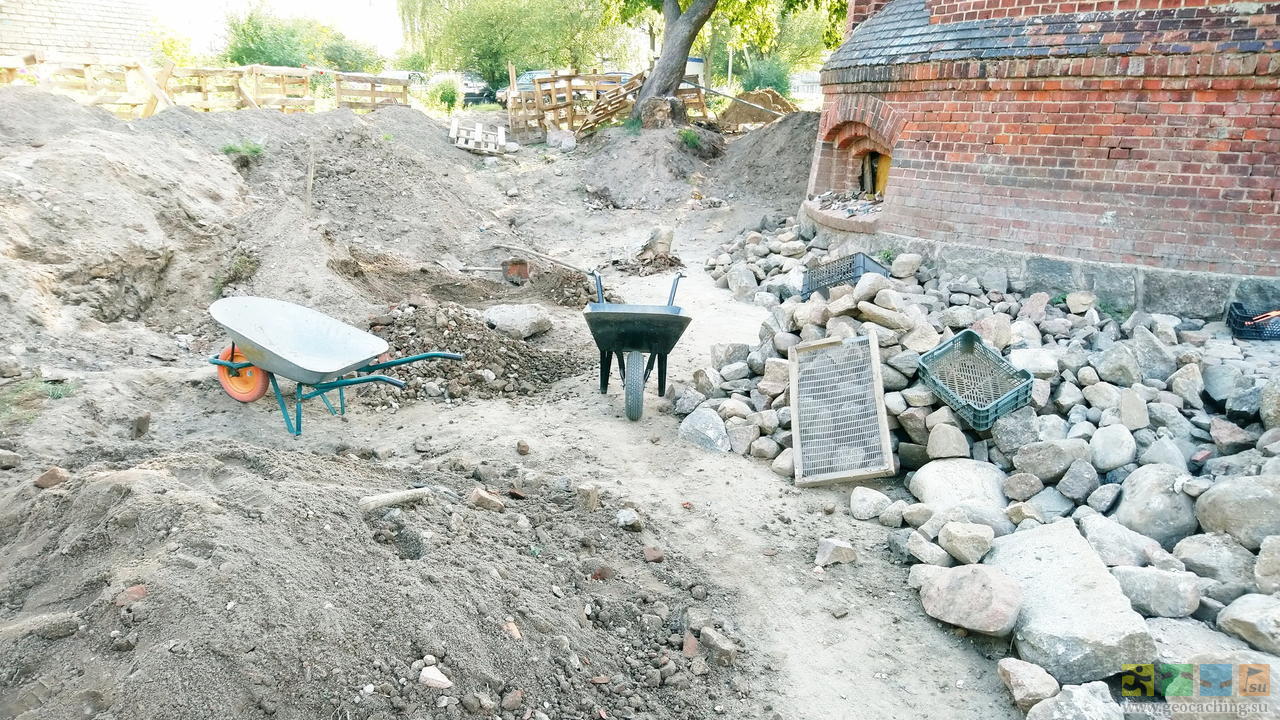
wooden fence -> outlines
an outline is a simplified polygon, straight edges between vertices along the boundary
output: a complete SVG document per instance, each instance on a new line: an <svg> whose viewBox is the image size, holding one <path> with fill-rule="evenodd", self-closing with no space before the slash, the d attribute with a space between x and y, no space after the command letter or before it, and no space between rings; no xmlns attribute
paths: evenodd
<svg viewBox="0 0 1280 720"><path fill-rule="evenodd" d="M21 56L0 56L0 85L17 82L23 76L35 81L36 87L73 96L85 105L101 106L125 119L145 118L166 107L181 106L204 112L262 108L290 112L315 111L317 104L314 79L320 76L332 77L336 106L364 112L388 105L409 105L409 80L372 74L339 72L323 69L255 65L236 67L177 67L170 65L155 71L135 60L96 58L71 58L47 59L37 55Z"/></svg>

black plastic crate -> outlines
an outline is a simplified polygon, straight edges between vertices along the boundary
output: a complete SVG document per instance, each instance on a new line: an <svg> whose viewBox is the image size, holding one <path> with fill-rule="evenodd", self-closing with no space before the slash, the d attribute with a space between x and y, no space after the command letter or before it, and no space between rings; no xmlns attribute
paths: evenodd
<svg viewBox="0 0 1280 720"><path fill-rule="evenodd" d="M828 289L841 284L855 284L864 273L871 272L888 277L890 273L889 269L863 253L859 252L853 255L831 261L821 265L807 269L804 277L801 295L802 300L807 300L815 292L819 292L825 297L829 297Z"/></svg>
<svg viewBox="0 0 1280 720"><path fill-rule="evenodd" d="M1227 324L1236 338L1255 340L1280 340L1280 317L1248 324L1254 317L1268 311L1254 311L1246 310L1240 302L1232 302L1228 308L1226 320Z"/></svg>

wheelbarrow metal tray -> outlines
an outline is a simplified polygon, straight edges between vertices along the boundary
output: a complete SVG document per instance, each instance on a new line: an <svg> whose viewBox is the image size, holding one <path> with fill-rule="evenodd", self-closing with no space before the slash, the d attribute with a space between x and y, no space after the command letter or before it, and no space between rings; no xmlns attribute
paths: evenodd
<svg viewBox="0 0 1280 720"><path fill-rule="evenodd" d="M584 316L597 345L602 351L619 352L637 351L665 355L671 352L691 320L689 316L683 314L680 307L668 305L640 305L609 303L589 303L584 311Z"/></svg>
<svg viewBox="0 0 1280 720"><path fill-rule="evenodd" d="M386 341L312 309L284 301L258 297L232 297L218 300L209 307L210 314L225 330L250 363L271 373L308 385L314 385L343 375L363 366L389 349Z"/></svg>

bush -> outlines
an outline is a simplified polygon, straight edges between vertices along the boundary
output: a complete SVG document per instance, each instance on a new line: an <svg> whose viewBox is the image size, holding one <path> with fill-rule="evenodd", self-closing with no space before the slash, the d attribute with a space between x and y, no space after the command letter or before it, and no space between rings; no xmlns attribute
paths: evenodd
<svg viewBox="0 0 1280 720"><path fill-rule="evenodd" d="M448 75L433 83L429 86L427 96L428 105L451 112L462 102L463 94L460 79L454 75Z"/></svg>
<svg viewBox="0 0 1280 720"><path fill-rule="evenodd" d="M302 67L308 60L301 35L297 28L290 26L255 8L242 18L228 17L227 22L228 45L224 53L226 60L237 65L259 64L294 67Z"/></svg>
<svg viewBox="0 0 1280 720"><path fill-rule="evenodd" d="M694 150L699 150L702 146L701 138L697 132L690 128L685 128L678 131L678 137L685 147Z"/></svg>
<svg viewBox="0 0 1280 720"><path fill-rule="evenodd" d="M767 87L772 88L785 97L790 95L789 67L780 61L769 58L754 61L752 66L742 78L742 86L744 91L751 91Z"/></svg>

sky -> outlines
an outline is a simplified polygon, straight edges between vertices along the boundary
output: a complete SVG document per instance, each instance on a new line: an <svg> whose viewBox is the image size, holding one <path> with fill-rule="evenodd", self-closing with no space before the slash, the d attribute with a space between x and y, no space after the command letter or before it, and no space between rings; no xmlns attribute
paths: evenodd
<svg viewBox="0 0 1280 720"><path fill-rule="evenodd" d="M334 27L351 39L374 46L383 55L390 56L400 48L403 42L402 31L395 0L211 0L176 2L169 0L147 0L152 7L155 18L162 25L192 39L192 50L198 53L214 52L222 47L225 19L228 14L242 14L259 2L274 14L283 17L308 17Z"/></svg>

